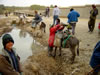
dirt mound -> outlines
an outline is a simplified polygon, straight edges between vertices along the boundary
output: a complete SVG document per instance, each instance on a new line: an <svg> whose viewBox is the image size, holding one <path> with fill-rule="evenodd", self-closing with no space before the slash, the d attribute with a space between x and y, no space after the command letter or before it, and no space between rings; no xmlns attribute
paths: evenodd
<svg viewBox="0 0 100 75"><path fill-rule="evenodd" d="M57 64L55 59L51 57L48 57L47 53L48 52L44 51L37 54L32 55L34 56L30 56L27 62L30 62L28 63L29 64L25 63L24 70L25 71L24 74L27 75L37 75L35 74L44 75L49 75L49 73L55 73L57 68Z"/></svg>
<svg viewBox="0 0 100 75"><path fill-rule="evenodd" d="M57 55L55 58L51 57L48 57L47 51L42 51L31 56L30 56L23 66L25 67L23 67L24 71L24 75L83 75L87 73L89 70L90 69L88 65L87 67L88 62L85 62L85 60L88 61L90 61L86 59L87 55L86 52L84 55L83 53L82 55L82 51L85 51L81 49L81 50L80 54L81 53L79 57L77 56L75 60L74 64L69 63L72 61L70 59L72 54L71 53L69 50L70 49L63 49L62 55L61 57ZM84 56L84 57L83 59L83 54ZM87 70L88 68L88 71Z"/></svg>

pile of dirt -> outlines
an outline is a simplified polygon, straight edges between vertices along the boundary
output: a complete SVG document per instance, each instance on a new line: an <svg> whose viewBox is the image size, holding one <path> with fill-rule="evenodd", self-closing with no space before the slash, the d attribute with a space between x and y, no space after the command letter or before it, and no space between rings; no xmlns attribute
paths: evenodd
<svg viewBox="0 0 100 75"><path fill-rule="evenodd" d="M33 55L29 57L27 61L25 62L23 66L24 66L23 69L24 70L23 74L26 75L86 75L84 74L88 73L89 70L91 70L90 66L88 66L88 62L84 62L87 61L89 61L89 59L87 59L87 54L86 53L82 54L84 50L82 49L81 49L79 58L77 55L74 63L75 64L71 64L71 60L70 59L72 55L69 49L63 49L62 54L62 56L58 56L58 53L57 56L55 58L51 57L48 56L47 50L45 51L40 51L40 52ZM90 55L90 54L88 55L89 57ZM83 56L84 54L84 58Z"/></svg>
<svg viewBox="0 0 100 75"><path fill-rule="evenodd" d="M24 74L27 75L49 75L49 73L52 74L50 73L55 73L56 71L57 65L56 60L51 57L48 57L47 52L45 51L41 51L40 53L32 55L33 56L30 56L24 66ZM28 63L27 64L27 62L28 62Z"/></svg>

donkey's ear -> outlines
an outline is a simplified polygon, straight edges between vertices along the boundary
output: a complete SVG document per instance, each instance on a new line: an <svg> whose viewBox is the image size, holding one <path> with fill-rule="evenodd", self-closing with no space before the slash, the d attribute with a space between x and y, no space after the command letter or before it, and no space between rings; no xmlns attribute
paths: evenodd
<svg viewBox="0 0 100 75"><path fill-rule="evenodd" d="M43 24L43 22L40 23Z"/></svg>

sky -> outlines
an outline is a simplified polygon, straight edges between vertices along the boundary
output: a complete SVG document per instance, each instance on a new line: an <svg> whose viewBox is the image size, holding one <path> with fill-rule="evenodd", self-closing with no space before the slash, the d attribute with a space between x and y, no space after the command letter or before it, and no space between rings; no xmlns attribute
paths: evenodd
<svg viewBox="0 0 100 75"><path fill-rule="evenodd" d="M6 6L30 6L34 4L47 6L54 5L56 5L62 7L75 6L85 5L92 4L100 4L100 0L0 0L0 4L4 4Z"/></svg>

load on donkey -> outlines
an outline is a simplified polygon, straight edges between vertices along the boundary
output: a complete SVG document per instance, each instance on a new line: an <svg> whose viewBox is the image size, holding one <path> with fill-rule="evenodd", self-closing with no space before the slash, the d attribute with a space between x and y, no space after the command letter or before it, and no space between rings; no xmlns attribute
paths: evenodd
<svg viewBox="0 0 100 75"><path fill-rule="evenodd" d="M72 64L74 62L76 54L75 51L76 46L78 46L77 49L77 55L79 55L79 41L75 36L74 38L71 34L70 36L70 31L69 30L67 31L62 32L64 31L62 31L66 25L62 24L60 24L60 21L61 20L57 19L57 22L59 22L57 25L51 27L50 30L50 34L48 42L49 44L48 48L48 52L49 56L51 56L55 57L56 55L57 46L59 49L59 55L60 57L62 52L61 49L64 48L70 48L72 55L72 59L71 57ZM53 49L53 47L55 47L54 55L53 53L52 55Z"/></svg>

